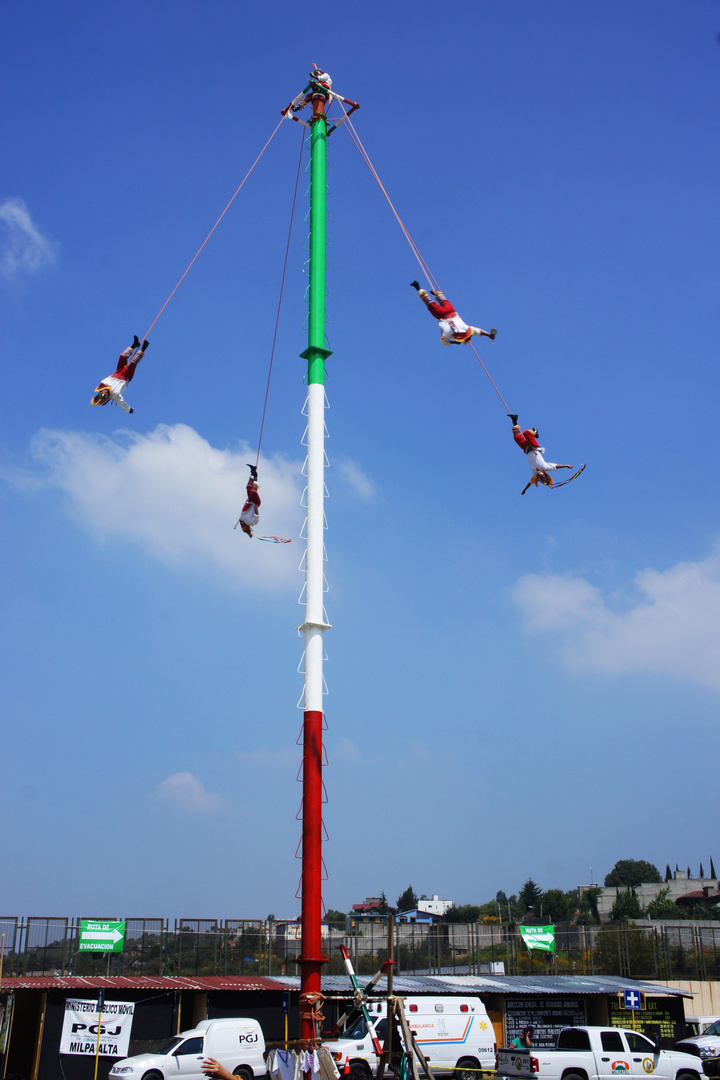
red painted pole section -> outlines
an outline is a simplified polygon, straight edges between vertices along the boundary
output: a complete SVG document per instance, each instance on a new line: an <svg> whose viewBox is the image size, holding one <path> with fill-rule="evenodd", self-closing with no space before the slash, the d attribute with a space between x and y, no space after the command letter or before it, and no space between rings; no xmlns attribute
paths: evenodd
<svg viewBox="0 0 720 1080"><path fill-rule="evenodd" d="M322 955L321 917L322 895L322 747L323 715L321 711L309 710L304 713L303 763L302 903L302 948L300 960L301 994L320 992L322 964L327 960ZM312 1040L315 1036L314 1024L308 1016L301 1019L301 1040Z"/></svg>

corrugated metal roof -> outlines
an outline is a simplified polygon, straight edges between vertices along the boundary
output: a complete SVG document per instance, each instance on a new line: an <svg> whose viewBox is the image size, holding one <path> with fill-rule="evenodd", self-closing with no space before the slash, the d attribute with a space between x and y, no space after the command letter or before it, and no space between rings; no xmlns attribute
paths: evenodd
<svg viewBox="0 0 720 1080"><path fill-rule="evenodd" d="M246 991L295 989L294 983L281 979L252 976L89 976L19 976L2 978L2 990L7 991L19 989L60 989L96 991L100 989L117 990L223 990Z"/></svg>
<svg viewBox="0 0 720 1080"><path fill-rule="evenodd" d="M449 975L435 976L408 976L396 975L392 983L396 993L426 993L493 992L503 994L529 994L616 995L619 989L626 988L639 989L650 995L694 996L689 992L644 981L607 976L459 976ZM322 992L339 992L352 990L347 976L332 976L322 975ZM299 989L300 983L299 975L282 977L283 988ZM387 987L384 976L377 985L378 992L383 993Z"/></svg>
<svg viewBox="0 0 720 1080"><path fill-rule="evenodd" d="M400 994L475 993L524 994L616 995L619 989L627 987L643 990L647 995L694 996L687 991L643 981L609 976L460 976L447 974L436 976L395 976L393 981L394 991ZM284 976L51 976L23 976L2 978L2 990L31 989L58 989L96 991L100 989L117 990L223 990L236 991L291 990L300 991L300 976ZM346 975L322 975L322 989L324 993L352 993L352 988ZM382 978L377 985L377 993L384 993L387 979Z"/></svg>

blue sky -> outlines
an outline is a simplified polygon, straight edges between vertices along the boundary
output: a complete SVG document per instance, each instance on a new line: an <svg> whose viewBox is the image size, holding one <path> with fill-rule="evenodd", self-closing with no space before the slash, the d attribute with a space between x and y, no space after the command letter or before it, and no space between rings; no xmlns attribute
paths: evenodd
<svg viewBox="0 0 720 1080"><path fill-rule="evenodd" d="M720 667L720 524L713 436L718 388L720 9L716 2L570 2L341 4L316 16L291 4L187 0L63 5L5 0L1 41L0 338L4 358L1 409L3 780L6 809L4 906L8 913L256 917L297 914L299 765L301 507L305 201L294 230L261 458L262 531L295 537L289 546L260 545L233 531L258 436L300 139L300 125L285 123L153 331L149 351L126 395L136 412L89 408L90 393L136 332L142 336L316 60L361 108L353 119L374 164L431 270L467 321L499 332L480 352L521 424L537 424L551 460L588 464L583 477L560 492L521 490L530 474L500 402L470 349L441 349L436 326L408 285L419 271L411 250L345 130L329 143L328 582L326 906L343 909L383 888L392 901L406 886L469 903L516 891L530 874L546 889L602 878L620 857L707 868L713 850Z"/></svg>

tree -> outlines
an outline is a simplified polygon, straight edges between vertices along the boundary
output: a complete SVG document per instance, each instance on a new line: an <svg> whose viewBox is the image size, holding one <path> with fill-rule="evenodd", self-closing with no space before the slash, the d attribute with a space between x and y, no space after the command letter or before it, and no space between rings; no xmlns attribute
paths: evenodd
<svg viewBox="0 0 720 1080"><path fill-rule="evenodd" d="M387 899L384 889L381 894L380 903L378 910L378 914L389 914L390 910Z"/></svg>
<svg viewBox="0 0 720 1080"><path fill-rule="evenodd" d="M714 866L712 856L710 858L710 873L711 879L716 879L716 875Z"/></svg>
<svg viewBox="0 0 720 1080"><path fill-rule="evenodd" d="M526 911L532 908L534 913L538 916L540 915L540 905L542 901L543 895L542 891L532 878L528 878L519 893L519 902L524 906Z"/></svg>
<svg viewBox="0 0 720 1080"><path fill-rule="evenodd" d="M604 883L606 887L632 887L645 883L657 883L662 884L662 878L657 868L650 862L643 860L626 859L617 861L611 872L606 875Z"/></svg>
<svg viewBox="0 0 720 1080"><path fill-rule="evenodd" d="M649 902L645 913L652 919L659 919L678 916L678 910L674 902L669 897L671 886L667 885L660 889L653 900Z"/></svg>
<svg viewBox="0 0 720 1080"><path fill-rule="evenodd" d="M577 896L574 890L566 892L560 889L548 889L542 896L541 904L543 921L556 923L572 920L578 908Z"/></svg>
<svg viewBox="0 0 720 1080"><path fill-rule="evenodd" d="M601 889L598 887L591 887L582 891L580 900L579 911L577 919L578 924L582 925L586 925L600 922L598 906L598 901L601 895Z"/></svg>
<svg viewBox="0 0 720 1080"><path fill-rule="evenodd" d="M666 864L665 881L667 882L672 880L672 873L669 864Z"/></svg>
<svg viewBox="0 0 720 1080"><path fill-rule="evenodd" d="M346 922L346 914L338 910L332 909L328 909L326 913L325 920L328 924L330 926L338 929L345 930Z"/></svg>
<svg viewBox="0 0 720 1080"><path fill-rule="evenodd" d="M629 887L624 890L616 889L616 898L611 909L610 916L610 920L618 922L625 922L631 919L636 919L642 917L642 910L633 888Z"/></svg>
<svg viewBox="0 0 720 1080"><path fill-rule="evenodd" d="M447 910L442 920L449 923L474 923L478 921L483 911L483 908L487 908L489 914L495 914L497 917L496 904L494 901L487 905L480 906L468 904L453 907Z"/></svg>
<svg viewBox="0 0 720 1080"><path fill-rule="evenodd" d="M700 879L704 879L704 874L703 865L704 864L700 863L700 871L699 873Z"/></svg>
<svg viewBox="0 0 720 1080"><path fill-rule="evenodd" d="M405 891L401 893L397 900L397 908L399 912L410 911L417 908L418 900L417 895L410 884Z"/></svg>

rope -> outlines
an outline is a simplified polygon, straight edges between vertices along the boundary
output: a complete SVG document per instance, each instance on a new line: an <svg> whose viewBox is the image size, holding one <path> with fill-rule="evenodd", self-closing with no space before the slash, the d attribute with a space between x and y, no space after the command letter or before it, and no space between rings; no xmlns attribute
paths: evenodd
<svg viewBox="0 0 720 1080"><path fill-rule="evenodd" d="M418 262L425 277L435 290L439 291L439 286L430 269L401 219L367 153L341 101L336 98L344 114L350 134L362 157L385 197Z"/></svg>
<svg viewBox="0 0 720 1080"><path fill-rule="evenodd" d="M480 356L475 348L474 343L470 340L471 347L497 394L504 406L509 416L510 414L510 410L508 406Z"/></svg>
<svg viewBox="0 0 720 1080"><path fill-rule="evenodd" d="M352 123L341 102L339 101L340 106L344 114L350 134L364 160L378 184L409 243L426 277L436 291L439 287L428 266L401 219L387 193ZM471 347L507 412L509 414L510 410L493 379L471 340L470 343Z"/></svg>
<svg viewBox="0 0 720 1080"><path fill-rule="evenodd" d="M148 339L152 330L182 282L207 243L222 219L267 148L282 124L285 117L283 117L265 144L240 184L225 207L193 258L180 278L145 334L143 339Z"/></svg>
<svg viewBox="0 0 720 1080"><path fill-rule="evenodd" d="M264 427L275 349L286 274L291 236L294 218L304 144L304 131L301 131L300 153L299 155L286 247L286 248L274 330L267 382L260 429L255 466L257 468L259 460Z"/></svg>

